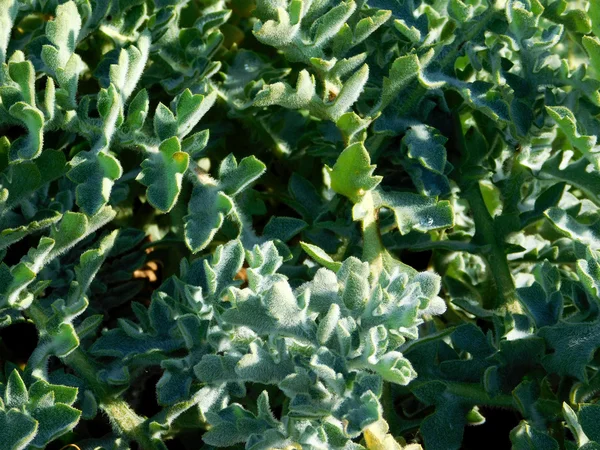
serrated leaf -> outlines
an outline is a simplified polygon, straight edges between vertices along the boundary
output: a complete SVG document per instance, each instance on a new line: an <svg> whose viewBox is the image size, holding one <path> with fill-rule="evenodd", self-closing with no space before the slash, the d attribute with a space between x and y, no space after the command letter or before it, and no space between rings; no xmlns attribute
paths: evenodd
<svg viewBox="0 0 600 450"><path fill-rule="evenodd" d="M29 397L26 386L18 372L19 371L13 370L8 379L4 396L4 403L8 409L13 408L20 409L29 401Z"/></svg>
<svg viewBox="0 0 600 450"><path fill-rule="evenodd" d="M198 94L194 95L187 88L181 95L177 104L177 133L180 138L184 138L193 128L213 105L217 97L215 91L206 96L207 97Z"/></svg>
<svg viewBox="0 0 600 450"><path fill-rule="evenodd" d="M356 3L351 0L349 1L344 1L332 8L324 15L314 22L311 28L311 32L314 33L313 38L313 45L320 47L333 38L338 31L344 24L352 14L356 8Z"/></svg>
<svg viewBox="0 0 600 450"><path fill-rule="evenodd" d="M81 26L81 19L75 3L76 2L70 1L61 5L56 8L56 19L48 22L46 26L46 35L52 44L54 44L58 50L58 55L57 67L64 67L72 54L74 53L77 44L77 40Z"/></svg>
<svg viewBox="0 0 600 450"><path fill-rule="evenodd" d="M225 218L231 211L234 206L232 199L214 186L195 185L188 207L188 215L184 217L184 230L186 242L191 251L196 253L206 247L223 224Z"/></svg>
<svg viewBox="0 0 600 450"><path fill-rule="evenodd" d="M219 186L225 194L232 196L236 195L260 177L266 171L266 166L254 156L246 157L238 164L233 154L229 154L222 162L219 168L219 177L220 179Z"/></svg>
<svg viewBox="0 0 600 450"><path fill-rule="evenodd" d="M349 198L353 203L358 203L365 193L375 188L381 181L382 177L378 176L372 176L376 166L370 164L370 156L366 149L362 143L356 143L346 148L339 156L333 168L326 167L331 179L331 186L334 191Z"/></svg>
<svg viewBox="0 0 600 450"><path fill-rule="evenodd" d="M381 103L379 109L381 110L385 109L402 89L406 87L408 83L418 76L420 69L420 64L417 55L407 55L398 58L392 63L389 74L389 77L384 77L383 82L383 87L381 97Z"/></svg>
<svg viewBox="0 0 600 450"><path fill-rule="evenodd" d="M143 170L136 179L142 184L148 187L147 192L147 196L149 203L160 211L167 212L171 210L175 204L179 195L181 188L183 176L187 169L189 164L189 157L187 153L181 151L181 146L178 137L173 137L161 142L157 153L151 153L147 159L142 162L141 166Z"/></svg>
<svg viewBox="0 0 600 450"><path fill-rule="evenodd" d="M600 220L590 225L585 225L579 222L568 214L564 209L555 207L547 210L544 214L558 230L573 239L596 250L600 250Z"/></svg>
<svg viewBox="0 0 600 450"><path fill-rule="evenodd" d="M23 102L18 102L10 107L9 114L23 123L28 131L27 137L21 137L17 139L11 144L10 155L11 162L34 159L39 156L42 150L43 140L43 135L44 117L42 112L36 108L29 105Z"/></svg>
<svg viewBox="0 0 600 450"><path fill-rule="evenodd" d="M10 410L8 411L0 410L0 441L6 450L24 450L35 437L38 427L38 423L32 418L16 410Z"/></svg>
<svg viewBox="0 0 600 450"><path fill-rule="evenodd" d="M546 110L553 119L555 120L559 127L565 134L573 146L582 152L585 157L593 164L596 170L600 170L600 156L595 148L597 137L593 136L582 135L578 130L577 121L574 115L568 108L560 106L547 106Z"/></svg>
<svg viewBox="0 0 600 450"><path fill-rule="evenodd" d="M263 231L263 235L269 239L278 239L284 242L286 242L291 239L307 227L309 225L302 220L290 217L272 217L266 225Z"/></svg>
<svg viewBox="0 0 600 450"><path fill-rule="evenodd" d="M149 97L146 89L141 89L129 104L126 125L132 130L137 130L141 129L148 114L149 106Z"/></svg>
<svg viewBox="0 0 600 450"><path fill-rule="evenodd" d="M105 152L95 153L86 152L78 154L70 163L71 168L66 176L77 184L76 193L76 199L77 203L86 214L93 215L99 211L108 203L114 182L122 176L122 168L120 162L113 156Z"/></svg>
<svg viewBox="0 0 600 450"><path fill-rule="evenodd" d="M44 211L37 219L30 222L28 224L13 228L4 228L0 233L0 250L5 248L31 234L48 227L53 224L57 223L61 218L63 216L59 213L54 211Z"/></svg>
<svg viewBox="0 0 600 450"><path fill-rule="evenodd" d="M558 442L549 435L538 430L525 421L524 420L520 422L518 426L511 431L510 436L513 447L514 450L558 450L559 448Z"/></svg>
<svg viewBox="0 0 600 450"><path fill-rule="evenodd" d="M168 107L161 103L159 103L156 109L154 117L154 130L159 139L163 141L172 137L177 134L177 123L176 119L174 115Z"/></svg>
<svg viewBox="0 0 600 450"><path fill-rule="evenodd" d="M600 328L597 323L562 323L551 327L545 327L539 331L539 335L545 339L547 348L553 350L553 353L549 354L543 358L544 367L550 372L562 375L570 375L582 381L588 380L585 368L592 358L594 353L600 344L600 336L599 332Z"/></svg>
<svg viewBox="0 0 600 450"><path fill-rule="evenodd" d="M381 190L376 192L375 204L379 206L384 206L394 211L396 224L401 234L405 234L413 230L424 232L444 228L450 228L454 226L454 212L451 205L448 201L440 201L436 202L434 199L416 194L405 192L386 192Z"/></svg>
<svg viewBox="0 0 600 450"><path fill-rule="evenodd" d="M10 38L13 22L16 18L19 7L18 1L14 0L1 0L0 3L0 64L6 63L6 53Z"/></svg>

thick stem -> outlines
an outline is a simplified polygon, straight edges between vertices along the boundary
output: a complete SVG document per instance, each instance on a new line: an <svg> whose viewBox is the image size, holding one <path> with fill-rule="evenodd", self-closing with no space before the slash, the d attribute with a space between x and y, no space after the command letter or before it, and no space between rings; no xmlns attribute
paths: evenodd
<svg viewBox="0 0 600 450"><path fill-rule="evenodd" d="M135 412L128 403L123 400L113 397L108 387L97 380L97 375L100 369L99 365L94 361L79 347L61 359L65 364L75 371L77 375L84 379L98 401L99 406L107 415L116 432L137 442L142 450L163 450L164 448L161 444L152 440L144 427L144 419ZM26 312L40 330L45 328L48 318L47 314L35 301Z"/></svg>
<svg viewBox="0 0 600 450"><path fill-rule="evenodd" d="M475 240L480 239L486 245L482 249L481 255L486 259L497 290L494 308L505 308L513 312L523 313L523 311L518 298L513 278L508 263L504 249L504 244L502 241L502 234L496 231L494 221L489 212L482 196L479 184L475 184L469 188L464 190L464 196L469 202L474 219L476 230Z"/></svg>
<svg viewBox="0 0 600 450"><path fill-rule="evenodd" d="M381 241L378 224L378 212L374 205L372 194L369 190L365 195L361 203L363 204L367 211L365 216L362 219L363 241L363 260L370 263L372 268L379 273L383 267L383 257L385 250Z"/></svg>
<svg viewBox="0 0 600 450"><path fill-rule="evenodd" d="M494 406L499 407L514 408L515 404L512 395L501 394L493 397L490 396L480 384L474 383L468 383L448 382L447 385L448 391L464 400L469 400L478 405Z"/></svg>
<svg viewBox="0 0 600 450"><path fill-rule="evenodd" d="M384 382L383 385L382 399L381 403L383 408L383 415L385 419L389 426L390 430L400 430L400 425L398 415L395 410L393 394L393 388L392 384L388 382Z"/></svg>

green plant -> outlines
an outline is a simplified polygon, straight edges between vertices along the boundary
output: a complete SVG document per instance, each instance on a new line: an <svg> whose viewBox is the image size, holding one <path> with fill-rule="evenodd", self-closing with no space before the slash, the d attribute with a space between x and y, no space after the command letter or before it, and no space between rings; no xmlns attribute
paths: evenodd
<svg viewBox="0 0 600 450"><path fill-rule="evenodd" d="M599 369L600 325L600 121L600 3L593 0L0 0L0 431L2 449L59 448L72 443L81 449L245 448L250 449L404 449L449 450L469 447L465 426L482 424L491 407L513 411L514 425L499 424L513 449L600 449ZM28 333L37 340L29 350L20 350Z"/></svg>

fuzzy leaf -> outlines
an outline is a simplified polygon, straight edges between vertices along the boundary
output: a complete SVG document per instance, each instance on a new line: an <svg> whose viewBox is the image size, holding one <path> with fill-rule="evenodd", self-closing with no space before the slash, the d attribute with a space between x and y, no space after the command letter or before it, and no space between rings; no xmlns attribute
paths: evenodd
<svg viewBox="0 0 600 450"><path fill-rule="evenodd" d="M369 154L363 144L357 143L346 148L339 156L333 168L326 167L331 179L331 186L337 193L346 196L354 203L358 203L365 193L373 189L380 183L382 178L379 176L372 176L376 166L370 164L371 160Z"/></svg>
<svg viewBox="0 0 600 450"><path fill-rule="evenodd" d="M141 166L143 170L137 178L139 182L148 187L147 193L147 197L150 204L162 212L169 212L176 202L181 188L183 175L187 170L189 162L189 157L187 153L181 151L181 146L177 137L173 137L162 142L160 145L157 153L151 153L147 159L142 162Z"/></svg>

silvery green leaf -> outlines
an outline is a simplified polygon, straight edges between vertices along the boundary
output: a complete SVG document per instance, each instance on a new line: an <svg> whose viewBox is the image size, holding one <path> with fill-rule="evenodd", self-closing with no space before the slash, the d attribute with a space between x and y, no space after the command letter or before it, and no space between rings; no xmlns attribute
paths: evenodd
<svg viewBox="0 0 600 450"><path fill-rule="evenodd" d="M327 168L331 178L332 188L338 193L347 197L356 204L363 197L366 192L375 188L381 181L381 176L372 176L376 166L370 164L371 160L369 154L363 144L357 143L346 148L339 156L333 168Z"/></svg>
<svg viewBox="0 0 600 450"><path fill-rule="evenodd" d="M113 183L122 176L123 170L118 159L108 153L102 152L97 153L87 152L82 152L70 161L70 169L67 176L77 184L76 193L77 203L85 213L91 215L95 214L103 208L109 201Z"/></svg>
<svg viewBox="0 0 600 450"><path fill-rule="evenodd" d="M423 232L443 228L450 228L454 226L454 213L451 204L446 201L435 201L434 199L412 193L396 192L388 192L381 190L377 190L375 197L375 201L378 206L383 206L390 209L394 212L397 227L401 234L405 234L412 230Z"/></svg>
<svg viewBox="0 0 600 450"><path fill-rule="evenodd" d="M12 28L13 22L15 19L18 11L19 5L18 1L14 0L3 0L1 4L0 11L0 64L3 64L6 60L6 53L10 38L10 33Z"/></svg>
<svg viewBox="0 0 600 450"><path fill-rule="evenodd" d="M10 152L10 159L15 162L33 159L39 156L42 150L43 142L43 135L44 117L42 112L36 108L29 105L24 102L18 102L11 106L9 110L9 114L16 119L22 122L28 131L27 137L21 137L12 142Z"/></svg>
<svg viewBox="0 0 600 450"><path fill-rule="evenodd" d="M147 192L147 196L149 203L159 210L165 212L171 211L176 202L181 188L183 176L188 167L189 161L189 157L187 153L181 151L181 145L177 136L164 140L159 146L158 151L150 153L148 158L141 163L142 170L137 179L139 182L148 187Z"/></svg>
<svg viewBox="0 0 600 450"><path fill-rule="evenodd" d="M530 424L523 420L510 433L511 441L515 450L527 450L531 449L550 450L559 450L559 444L552 437L530 425Z"/></svg>

